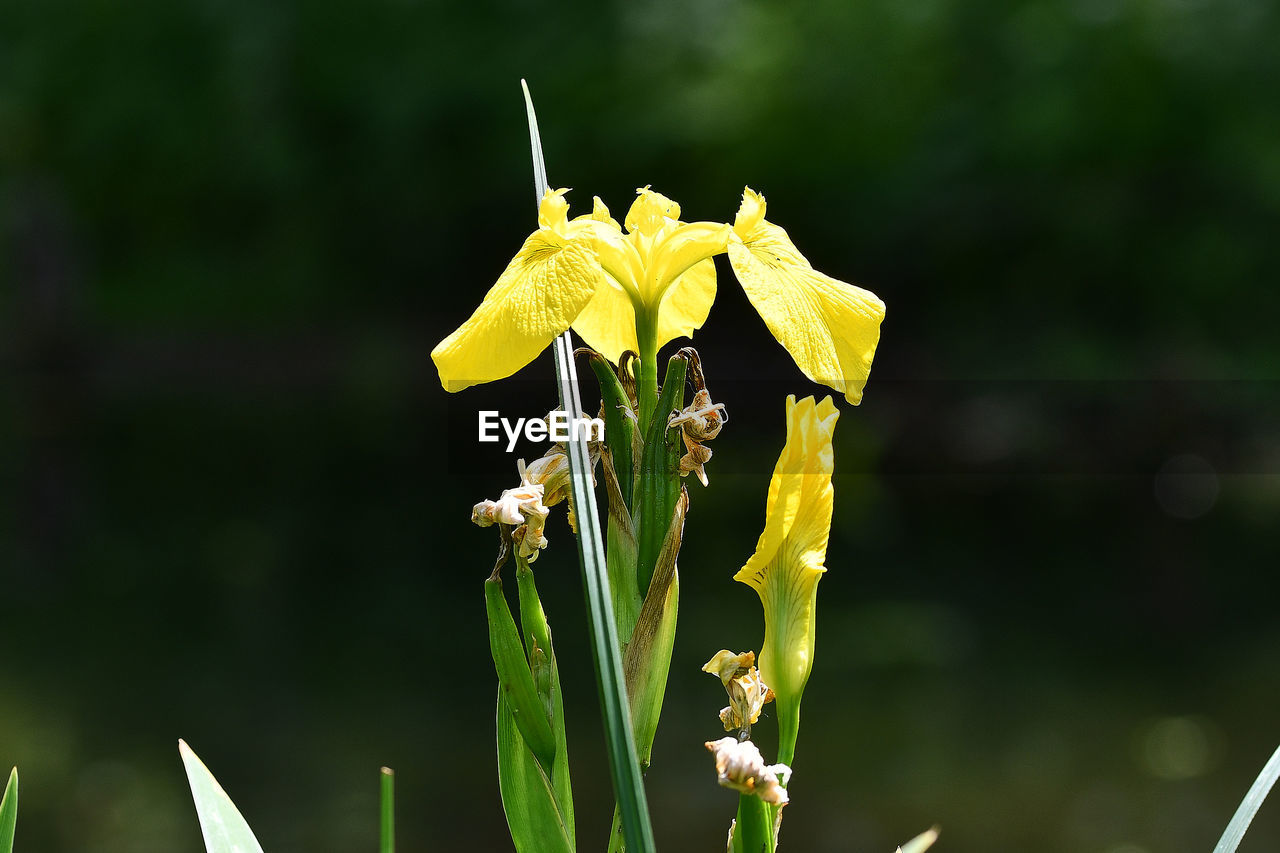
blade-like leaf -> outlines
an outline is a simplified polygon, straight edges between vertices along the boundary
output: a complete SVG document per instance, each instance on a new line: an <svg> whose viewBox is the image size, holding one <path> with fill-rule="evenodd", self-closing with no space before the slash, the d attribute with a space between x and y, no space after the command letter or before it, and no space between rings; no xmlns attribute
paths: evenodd
<svg viewBox="0 0 1280 853"><path fill-rule="evenodd" d="M624 655L624 668L630 700L637 752L642 769L649 767L653 743L662 708L672 655L678 611L679 581L675 563L682 541L685 514L688 506L687 493L682 490L645 600L629 644Z"/></svg>
<svg viewBox="0 0 1280 853"><path fill-rule="evenodd" d="M179 739L179 748L185 767L202 830L207 853L263 853L260 845L237 808L212 774L185 742Z"/></svg>
<svg viewBox="0 0 1280 853"><path fill-rule="evenodd" d="M600 455L608 499L607 568L619 642L624 650L632 634L642 606L642 598L637 586L636 573L637 546L634 525L619 488L613 457L609 448L605 447Z"/></svg>
<svg viewBox="0 0 1280 853"><path fill-rule="evenodd" d="M1280 748L1277 748L1248 792L1235 813L1215 848L1213 853L1234 853L1239 845L1245 833L1262 803L1280 775Z"/></svg>
<svg viewBox="0 0 1280 853"><path fill-rule="evenodd" d="M518 730L504 693L499 689L497 709L497 745L500 793L515 849L519 853L573 853L575 847L564 815L557 804L554 788Z"/></svg>
<svg viewBox="0 0 1280 853"><path fill-rule="evenodd" d="M388 767L381 767L380 775L380 853L394 853L395 844L394 839L394 771Z"/></svg>
<svg viewBox="0 0 1280 853"><path fill-rule="evenodd" d="M678 473L678 465L681 454L680 429L667 427L667 416L673 411L682 409L688 360L682 351L669 360L655 416L645 437L643 453L632 511L636 532L638 550L637 563L637 583L643 594L647 595L657 562L668 532L674 509L681 492L682 480Z"/></svg>
<svg viewBox="0 0 1280 853"><path fill-rule="evenodd" d="M16 827L18 792L19 785L17 769L15 766L10 773L3 797L0 801L0 853L12 853L13 844Z"/></svg>
<svg viewBox="0 0 1280 853"><path fill-rule="evenodd" d="M547 683L550 711L550 721L556 745L555 759L550 772L551 790L562 822L571 845L577 843L564 709L557 661L550 629L537 590L534 574L527 563L517 554L517 576L522 628L549 668Z"/></svg>
<svg viewBox="0 0 1280 853"><path fill-rule="evenodd" d="M595 665L611 772L628 848L633 853L652 853L654 845L646 798L631 734L632 728L622 667L620 647L616 633L601 530L596 505L586 436L580 434L567 445L571 474L571 495L579 528L578 541ZM554 352L562 408L572 420L583 415L568 331L555 341ZM548 186L535 113L527 85L522 81L526 102L534 164L536 195L539 203Z"/></svg>

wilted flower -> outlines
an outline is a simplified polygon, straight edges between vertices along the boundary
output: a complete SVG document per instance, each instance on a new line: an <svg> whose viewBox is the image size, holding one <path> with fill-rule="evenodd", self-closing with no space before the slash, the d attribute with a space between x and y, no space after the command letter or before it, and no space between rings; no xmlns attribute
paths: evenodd
<svg viewBox="0 0 1280 853"><path fill-rule="evenodd" d="M753 651L737 654L727 650L720 650L702 669L706 672L717 675L721 680L729 698L729 706L720 711L720 719L726 731L747 730L757 722L763 706L774 699L774 692L763 682L754 664L755 656Z"/></svg>
<svg viewBox="0 0 1280 853"><path fill-rule="evenodd" d="M542 502L544 487L540 484L523 484L512 489L505 490L497 501L483 500L473 507L472 522L483 528L498 523L511 526L523 531L519 549L520 555L530 562L536 560L539 549L546 547L547 543L543 530L549 511Z"/></svg>
<svg viewBox="0 0 1280 853"><path fill-rule="evenodd" d="M744 794L755 795L765 802L774 805L782 805L788 803L788 794L784 786L790 780L791 770L786 764L765 765L758 748L750 740L740 742L734 737L726 737L719 740L706 742L705 747L714 754L719 784Z"/></svg>
<svg viewBox="0 0 1280 853"><path fill-rule="evenodd" d="M521 479L520 486L504 491L497 501L485 500L474 505L472 515L472 522L483 528L498 523L513 526L513 538L518 544L518 553L529 562L535 561L539 551L548 545L543 531L549 508L568 498L570 486L570 471L567 456L562 446L555 445L542 457L527 466L522 458L517 464ZM570 504L570 524L576 529Z"/></svg>
<svg viewBox="0 0 1280 853"><path fill-rule="evenodd" d="M679 472L682 477L694 471L703 485L709 485L704 466L711 459L712 451L701 443L715 438L729 418L723 403L713 403L708 392L703 389L696 392L690 405L669 419L668 427L681 427L681 433L686 452L679 464Z"/></svg>

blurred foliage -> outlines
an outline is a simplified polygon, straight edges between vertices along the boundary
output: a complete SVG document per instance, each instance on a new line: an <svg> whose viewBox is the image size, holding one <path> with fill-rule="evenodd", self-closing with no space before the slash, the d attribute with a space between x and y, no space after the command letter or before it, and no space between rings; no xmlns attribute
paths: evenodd
<svg viewBox="0 0 1280 853"><path fill-rule="evenodd" d="M1276 517L1280 510L1280 290L1280 51L1280 16L1272 4L1242 0L687 2L414 4L9 0L0 34L0 640L21 653L0 658L0 765L23 768L22 845L38 851L198 851L201 839L171 745L179 735L198 742L271 851L374 849L379 764L398 767L404 849L503 849L489 718L493 695L480 596L494 537L465 525L468 506L513 484L511 457L471 442L475 410L499 406L534 415L554 401L549 360L528 367L522 381L445 398L426 353L476 305L533 222L519 77L528 77L538 104L551 178L583 212L597 193L618 213L647 182L682 202L687 218L727 219L748 182L818 267L876 290L890 309L865 405L844 415L837 438L836 516L819 622L823 651L811 682L784 845L807 850L884 850L936 820L945 850L1208 851L1277 737ZM696 670L715 648L755 648L762 627L727 615L754 602L728 579L751 551L782 430L782 395L817 392L792 370L723 269L721 295L697 346L734 420L717 443L710 490L694 489L670 699L648 782L663 850L719 849L731 807L699 744L715 732L719 699ZM571 535L559 521L538 577L560 644L578 780L581 842L605 837L609 806L581 608ZM1242 850L1275 847L1280 820L1265 806Z"/></svg>

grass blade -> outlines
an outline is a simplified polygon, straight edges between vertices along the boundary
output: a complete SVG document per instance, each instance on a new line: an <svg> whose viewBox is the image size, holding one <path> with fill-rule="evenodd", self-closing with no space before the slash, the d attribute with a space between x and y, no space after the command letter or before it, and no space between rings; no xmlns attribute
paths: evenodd
<svg viewBox="0 0 1280 853"><path fill-rule="evenodd" d="M1235 813L1215 848L1213 853L1234 853L1262 803L1280 775L1280 748L1277 748L1249 790Z"/></svg>
<svg viewBox="0 0 1280 853"><path fill-rule="evenodd" d="M617 638L602 537L585 435L580 435L568 444L572 484L572 498L579 529L578 544L588 610L588 616L610 766L627 848L631 853L649 853L655 849L645 793L638 766L623 672L619 642ZM582 416L582 408L568 331L555 341L554 352L562 408L572 420ZM549 187L534 108L527 84L522 80L527 110L534 167L536 195L538 202Z"/></svg>
<svg viewBox="0 0 1280 853"><path fill-rule="evenodd" d="M19 785L17 770L15 766L10 773L3 797L0 801L0 853L12 853L16 825L18 794Z"/></svg>
<svg viewBox="0 0 1280 853"><path fill-rule="evenodd" d="M392 769L387 767L381 767L380 775L380 853L394 853L395 842L394 837L394 773Z"/></svg>
<svg viewBox="0 0 1280 853"><path fill-rule="evenodd" d="M207 853L262 853L262 849L242 815L212 774L185 742L179 739L179 748L185 767L202 830Z"/></svg>

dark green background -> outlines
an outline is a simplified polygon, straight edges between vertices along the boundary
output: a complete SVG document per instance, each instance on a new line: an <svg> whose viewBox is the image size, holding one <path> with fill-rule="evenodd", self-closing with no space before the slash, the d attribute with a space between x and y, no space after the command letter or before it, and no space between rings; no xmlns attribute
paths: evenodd
<svg viewBox="0 0 1280 853"><path fill-rule="evenodd" d="M1280 625L1275 616L1280 506L1280 88L1280 14L1253 0L868 0L799 4L713 0L579 4L15 1L0 12L0 765L21 765L20 852L197 851L200 841L175 744L185 736L239 802L268 852L374 850L378 765L398 769L402 850L505 849L491 734L494 684L480 599L495 537L466 523L470 504L516 483L512 458L473 439L477 408L538 416L554 402L549 357L510 382L446 397L427 353L469 313L535 223L520 77L536 94L551 179L582 212L599 193L619 216L646 183L682 201L687 219L731 219L744 183L767 194L771 213L820 269L875 290L889 306L866 403L844 409L836 437L836 511L784 849L879 853L939 821L943 851L1207 852L1280 736ZM724 263L719 300L697 344L733 420L716 443L709 490L695 485L683 569L682 623L649 788L661 850L720 850L734 806L700 744L717 733L721 689L697 668L719 648L758 648L762 625L753 593L728 579L750 553L762 523L767 474L782 443L782 397L814 392L756 318ZM572 539L558 517L539 570L568 695L582 849L600 850L610 806ZM1280 846L1280 803L1267 804L1242 850Z"/></svg>

